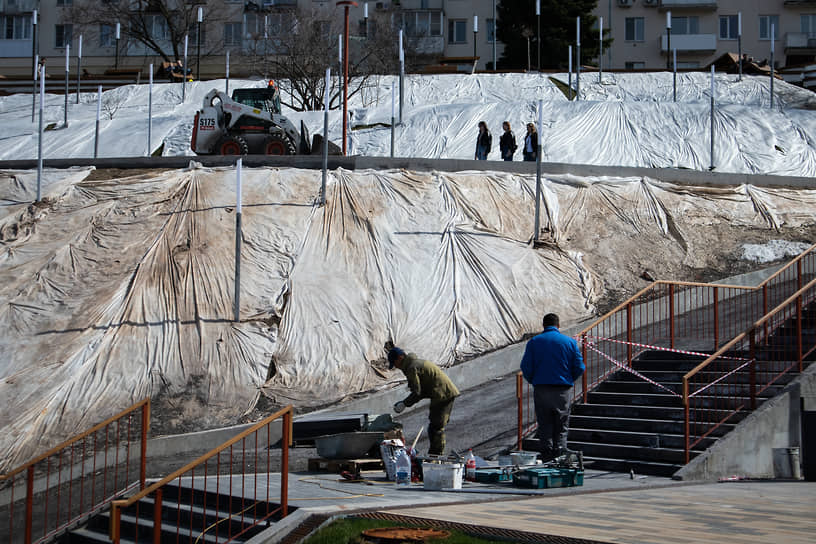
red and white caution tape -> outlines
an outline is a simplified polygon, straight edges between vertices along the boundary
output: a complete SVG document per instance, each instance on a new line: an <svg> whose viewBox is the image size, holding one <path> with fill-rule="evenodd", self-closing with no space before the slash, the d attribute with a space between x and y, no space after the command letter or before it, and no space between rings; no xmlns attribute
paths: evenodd
<svg viewBox="0 0 816 544"><path fill-rule="evenodd" d="M665 386L647 377L635 370L623 364L596 348L594 343L586 343L588 348L596 352L604 358L620 368L657 387L666 391L674 396L681 397L683 396Z"/></svg>
<svg viewBox="0 0 816 544"><path fill-rule="evenodd" d="M610 338L593 336L587 335L586 338L590 339L622 344L635 346L653 350L670 352L698 356L706 358L711 357L711 354L707 353L691 351L652 345L633 342L629 342ZM719 356L720 359L741 360L745 361L749 359L743 357ZM576 341L580 342L580 337L576 337Z"/></svg>

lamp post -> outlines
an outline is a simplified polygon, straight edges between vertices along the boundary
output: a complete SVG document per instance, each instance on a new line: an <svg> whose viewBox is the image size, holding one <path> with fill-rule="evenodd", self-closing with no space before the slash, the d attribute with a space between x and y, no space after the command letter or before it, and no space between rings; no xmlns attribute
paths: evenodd
<svg viewBox="0 0 816 544"><path fill-rule="evenodd" d="M492 5L493 27L492 56L493 54L493 72L497 71L497 64L496 43L497 29L496 8L496 4L495 0L493 0Z"/></svg>
<svg viewBox="0 0 816 544"><path fill-rule="evenodd" d="M602 65L603 43L603 17L600 17L599 20L599 83L602 83Z"/></svg>
<svg viewBox="0 0 816 544"><path fill-rule="evenodd" d="M400 28L399 35L399 41L398 45L399 49L399 90L399 124L402 124L403 120L403 107L404 103L403 99L404 95L404 66L405 64L404 59L403 36L403 32Z"/></svg>
<svg viewBox="0 0 816 544"><path fill-rule="evenodd" d="M336 6L344 6L344 23L343 46L343 122L342 147L343 155L346 155L347 151L348 110L348 80L349 40L349 8L358 6L357 2L350 0L338 0Z"/></svg>
<svg viewBox="0 0 816 544"><path fill-rule="evenodd" d="M671 11L667 11L666 16L667 41L666 57L667 59L667 71L670 70L670 61L671 59L670 54L672 50L671 47Z"/></svg>
<svg viewBox="0 0 816 544"><path fill-rule="evenodd" d="M774 62L775 40L775 25L771 23L770 28L770 95L770 107L773 108L774 104Z"/></svg>
<svg viewBox="0 0 816 544"><path fill-rule="evenodd" d="M81 80L81 76L82 48L83 37L81 33L78 40L77 57L77 82L76 99L76 103L79 104L80 102Z"/></svg>
<svg viewBox="0 0 816 544"><path fill-rule="evenodd" d="M119 51L120 29L120 24L121 23L117 22L115 28L115 70L118 69L119 55Z"/></svg>
<svg viewBox="0 0 816 544"><path fill-rule="evenodd" d="M32 101L32 113L31 118L32 124L35 120L36 99L37 91L38 60L37 57L37 17L38 13L37 10L33 10L32 17L32 54L33 76Z"/></svg>
<svg viewBox="0 0 816 544"><path fill-rule="evenodd" d="M738 14L738 54L739 76L739 81L742 81L742 71L743 67L742 62L742 46L741 42L742 34L742 16L740 11Z"/></svg>
<svg viewBox="0 0 816 544"><path fill-rule="evenodd" d="M477 44L478 20L478 16L474 14L473 19L473 27L474 43L473 41L474 48L473 52L474 60L474 67L476 62L477 50Z"/></svg>
<svg viewBox="0 0 816 544"><path fill-rule="evenodd" d="M366 1L364 4L364 27L365 37L367 40L368 36L368 4Z"/></svg>
<svg viewBox="0 0 816 544"><path fill-rule="evenodd" d="M70 44L66 44L65 53L65 86L64 109L64 127L68 127L68 106L69 84L69 75L70 53Z"/></svg>
<svg viewBox="0 0 816 544"><path fill-rule="evenodd" d="M540 57L541 53L541 44L540 6L540 0L536 0L535 11L536 18L537 24L537 41L536 39L537 47L537 69L540 73L541 69L541 61Z"/></svg>
<svg viewBox="0 0 816 544"><path fill-rule="evenodd" d="M580 17L576 17L576 101L580 100L580 79L581 57L581 47L580 24Z"/></svg>
<svg viewBox="0 0 816 544"><path fill-rule="evenodd" d="M201 42L201 27L203 20L203 8L198 6L197 15L197 59L196 61L197 65L197 69L196 80L200 81L200 64Z"/></svg>

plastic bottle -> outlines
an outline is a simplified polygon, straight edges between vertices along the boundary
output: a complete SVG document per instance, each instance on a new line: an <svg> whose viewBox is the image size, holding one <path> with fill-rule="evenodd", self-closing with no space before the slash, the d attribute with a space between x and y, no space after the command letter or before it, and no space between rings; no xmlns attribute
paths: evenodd
<svg viewBox="0 0 816 544"><path fill-rule="evenodd" d="M476 476L475 472L476 470L476 463L475 456L470 448L465 458L465 476L466 480L471 481L476 481Z"/></svg>
<svg viewBox="0 0 816 544"><path fill-rule="evenodd" d="M396 485L401 486L406 485L410 485L411 479L411 461L409 456L405 449L400 449L397 454L396 459L396 478L395 476Z"/></svg>

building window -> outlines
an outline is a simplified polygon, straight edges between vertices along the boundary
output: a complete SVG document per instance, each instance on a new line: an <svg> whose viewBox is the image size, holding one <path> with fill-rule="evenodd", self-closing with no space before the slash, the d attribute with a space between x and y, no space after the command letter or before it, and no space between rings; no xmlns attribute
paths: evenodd
<svg viewBox="0 0 816 544"><path fill-rule="evenodd" d="M778 39L780 30L779 25L779 15L759 15L759 40L770 40L770 29L772 24L774 28L774 40Z"/></svg>
<svg viewBox="0 0 816 544"><path fill-rule="evenodd" d="M734 40L738 39L738 15L725 15L719 17L719 38L725 40Z"/></svg>
<svg viewBox="0 0 816 544"><path fill-rule="evenodd" d="M491 19L486 19L487 39L487 43L494 43L495 39L495 23L494 19L490 18Z"/></svg>
<svg viewBox="0 0 816 544"><path fill-rule="evenodd" d="M640 42L644 41L644 17L627 17L625 21L625 41Z"/></svg>
<svg viewBox="0 0 816 544"><path fill-rule="evenodd" d="M157 15L145 15L145 25L148 30L151 37L155 40L170 40L170 35L167 20L161 15L155 14Z"/></svg>
<svg viewBox="0 0 816 544"><path fill-rule="evenodd" d="M418 11L416 12L408 12L403 15L403 21L406 35L412 37L442 36L442 11Z"/></svg>
<svg viewBox="0 0 816 544"><path fill-rule="evenodd" d="M99 37L100 39L99 43L100 47L109 47L114 45L114 26L106 24L101 24L99 30Z"/></svg>
<svg viewBox="0 0 816 544"><path fill-rule="evenodd" d="M678 61L677 66L678 69L699 69L700 65L699 61Z"/></svg>
<svg viewBox="0 0 816 544"><path fill-rule="evenodd" d="M451 19L448 26L448 43L455 44L466 43L466 29L467 21L463 19L459 19L455 20Z"/></svg>
<svg viewBox="0 0 816 544"><path fill-rule="evenodd" d="M625 66L626 70L634 70L645 69L645 62L631 61L629 62L625 62Z"/></svg>
<svg viewBox="0 0 816 544"><path fill-rule="evenodd" d="M55 48L63 48L67 45L71 43L72 39L72 24L59 24L55 26Z"/></svg>
<svg viewBox="0 0 816 544"><path fill-rule="evenodd" d="M679 35L688 35L699 34L699 18L696 16L684 16L676 17L672 16L672 24L671 33Z"/></svg>
<svg viewBox="0 0 816 544"><path fill-rule="evenodd" d="M4 16L0 15L0 38L4 39L27 40L31 39L31 31L32 27L30 15L8 15Z"/></svg>
<svg viewBox="0 0 816 544"><path fill-rule="evenodd" d="M800 16L801 24L801 32L807 34L810 39L816 37L816 14L803 14Z"/></svg>
<svg viewBox="0 0 816 544"><path fill-rule="evenodd" d="M73 4L73 0L57 0L56 4L58 8L59 7L71 6Z"/></svg>
<svg viewBox="0 0 816 544"><path fill-rule="evenodd" d="M241 45L242 23L225 23L224 28L224 44L227 46L237 46Z"/></svg>

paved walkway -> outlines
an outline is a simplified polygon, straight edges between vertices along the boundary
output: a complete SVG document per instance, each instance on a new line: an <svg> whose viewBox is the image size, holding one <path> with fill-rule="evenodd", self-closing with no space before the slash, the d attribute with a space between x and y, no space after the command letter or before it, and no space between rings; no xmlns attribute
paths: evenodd
<svg viewBox="0 0 816 544"><path fill-rule="evenodd" d="M652 488L609 490L601 492L540 497L496 502L466 503L424 507L408 507L382 511L390 514L529 532L562 538L561 542L577 539L609 543L644 544L685 544L707 542L722 544L757 542L780 544L813 544L816 540L816 482L740 481L736 482L695 484Z"/></svg>

